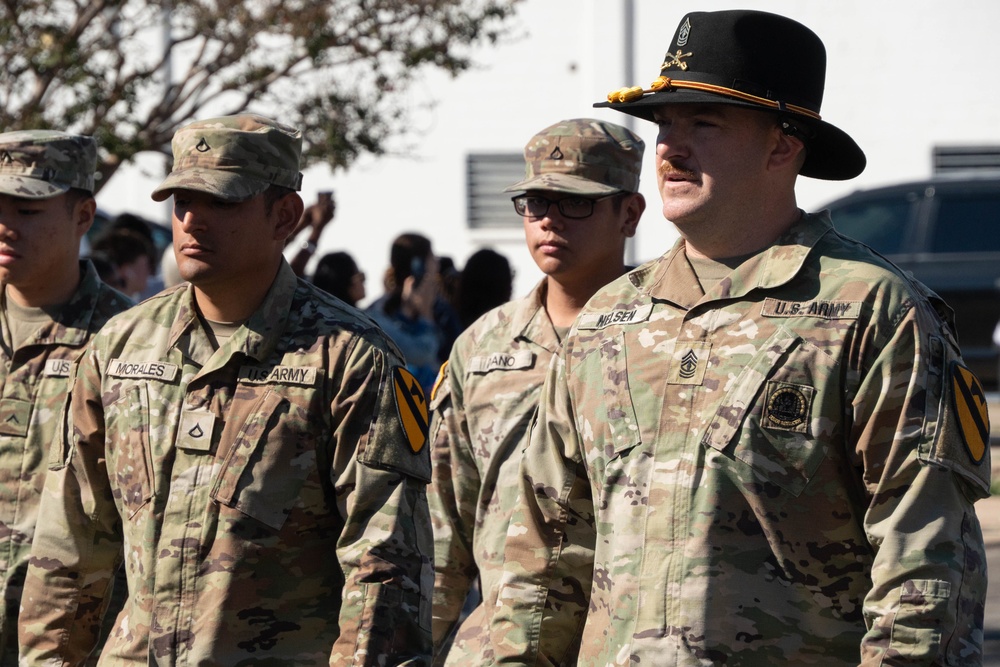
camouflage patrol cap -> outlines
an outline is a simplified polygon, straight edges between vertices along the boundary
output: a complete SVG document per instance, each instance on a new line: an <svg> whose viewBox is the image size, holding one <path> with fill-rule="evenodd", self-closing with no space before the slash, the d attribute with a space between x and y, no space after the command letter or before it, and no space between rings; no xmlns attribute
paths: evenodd
<svg viewBox="0 0 1000 667"><path fill-rule="evenodd" d="M604 195L621 191L638 192L644 143L639 137L624 127L609 122L591 119L572 119L562 121L542 130L527 143L524 150L526 169L525 179L506 188L504 192L543 190L585 195Z"/></svg>
<svg viewBox="0 0 1000 667"><path fill-rule="evenodd" d="M60 195L72 188L78 188L93 193L97 160L96 142L92 137L49 130L29 130L0 133L0 193L30 199L44 199Z"/></svg>
<svg viewBox="0 0 1000 667"><path fill-rule="evenodd" d="M204 192L227 201L241 201L261 193L273 184L295 190L301 189L302 175L299 171L302 137L299 130L255 114L241 114L193 122L177 131L172 139L173 170L151 195L156 202L166 200L176 188Z"/></svg>

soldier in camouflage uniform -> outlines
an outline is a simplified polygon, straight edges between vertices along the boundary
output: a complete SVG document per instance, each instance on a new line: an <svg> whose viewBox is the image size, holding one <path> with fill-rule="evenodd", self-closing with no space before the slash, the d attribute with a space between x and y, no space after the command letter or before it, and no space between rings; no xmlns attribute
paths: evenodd
<svg viewBox="0 0 1000 667"><path fill-rule="evenodd" d="M653 87L615 92L607 106L658 123L656 162L664 213L682 236L672 250L600 290L582 311L543 387L537 423L522 459L522 495L509 526L502 585L490 633L498 664L660 665L981 665L986 564L983 536L972 504L989 493L988 414L982 387L962 362L947 306L934 294L863 245L837 234L826 214L806 215L796 207L794 185L798 175L841 181L859 174L866 157L849 136L819 118L825 73L825 52L818 36L794 21L761 12L729 11L685 15Z"/></svg>
<svg viewBox="0 0 1000 667"><path fill-rule="evenodd" d="M66 474L46 489L23 602L19 634L25 664L78 664L92 648L107 582L116 563L124 559L130 594L100 657L99 665L178 664L424 665L429 662L432 539L425 492L430 475L426 404L394 347L369 318L297 278L282 256L284 240L301 216L300 132L260 116L240 115L191 123L174 134L174 169L152 195L158 202L172 195L174 247L181 276L190 283L165 291L108 324L83 360L71 402L72 436L57 440Z"/></svg>
<svg viewBox="0 0 1000 667"><path fill-rule="evenodd" d="M0 665L17 665L17 622L20 599L38 512L38 504L50 458L49 444L65 425L66 404L77 365L91 336L113 315L131 306L129 299L101 282L91 262L79 258L80 241L94 220L96 205L93 195L97 152L93 138L40 129L0 134L0 346L2 398L0 402L0 574L4 602L0 609Z"/></svg>
<svg viewBox="0 0 1000 667"><path fill-rule="evenodd" d="M497 590L508 521L516 497L520 444L535 410L546 369L581 307L598 288L623 274L625 238L633 236L646 203L638 190L644 143L629 130L609 122L576 118L547 127L532 138L525 147L526 178L505 190L522 193L514 198L516 211L523 216L528 249L545 277L528 296L488 312L459 337L442 372L432 400L432 480L430 499L435 538L434 640L439 662L457 665L486 664L489 659L488 615ZM487 604L481 604L457 627L464 602L478 575ZM448 641L457 628L457 637L446 656Z"/></svg>

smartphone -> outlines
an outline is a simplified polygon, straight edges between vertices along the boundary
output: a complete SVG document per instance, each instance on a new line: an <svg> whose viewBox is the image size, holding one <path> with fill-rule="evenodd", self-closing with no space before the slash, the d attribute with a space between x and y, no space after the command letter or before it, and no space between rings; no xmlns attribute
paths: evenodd
<svg viewBox="0 0 1000 667"><path fill-rule="evenodd" d="M318 194L318 203L324 206L328 205L329 203L333 201L333 191L319 191Z"/></svg>
<svg viewBox="0 0 1000 667"><path fill-rule="evenodd" d="M426 270L424 258L418 257L414 257L411 261L410 268L410 272L414 279L414 287L418 287L421 283L425 275Z"/></svg>

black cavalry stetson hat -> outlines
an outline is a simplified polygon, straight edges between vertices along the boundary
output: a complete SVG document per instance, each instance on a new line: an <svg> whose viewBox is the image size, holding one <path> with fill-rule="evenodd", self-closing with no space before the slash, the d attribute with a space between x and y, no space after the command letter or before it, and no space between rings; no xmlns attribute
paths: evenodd
<svg viewBox="0 0 1000 667"><path fill-rule="evenodd" d="M820 109L824 90L826 63L825 48L817 35L799 22L774 14L745 9L713 12L691 12L682 19L660 69L660 77L646 89L638 87L620 89L609 94L607 102L596 103L594 107L608 107L651 121L655 108L664 104L693 103L727 104L772 111L781 118L788 130L806 142L807 156L800 173L805 176L829 180L847 180L864 171L866 160L864 153L847 133L820 119Z"/></svg>

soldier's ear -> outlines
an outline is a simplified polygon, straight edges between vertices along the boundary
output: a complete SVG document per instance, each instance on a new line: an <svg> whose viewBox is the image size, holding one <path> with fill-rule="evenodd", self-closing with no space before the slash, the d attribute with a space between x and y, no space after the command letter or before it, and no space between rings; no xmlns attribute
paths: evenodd
<svg viewBox="0 0 1000 667"><path fill-rule="evenodd" d="M90 196L80 197L73 203L71 215L75 225L77 237L82 238L90 229L95 219L96 211L96 201L94 197Z"/></svg>
<svg viewBox="0 0 1000 667"><path fill-rule="evenodd" d="M273 213L276 219L276 223L274 241L285 241L296 229L304 211L304 203L297 192L291 192L277 200L273 206Z"/></svg>
<svg viewBox="0 0 1000 667"><path fill-rule="evenodd" d="M639 193L633 193L626 196L621 208L620 228L624 237L629 238L634 237L637 230L637 226L646 206L645 200L643 195Z"/></svg>

